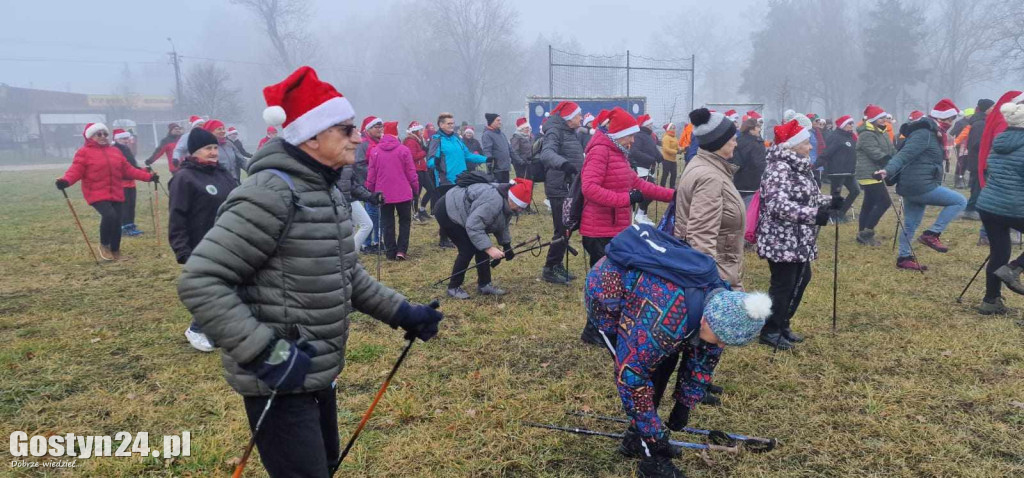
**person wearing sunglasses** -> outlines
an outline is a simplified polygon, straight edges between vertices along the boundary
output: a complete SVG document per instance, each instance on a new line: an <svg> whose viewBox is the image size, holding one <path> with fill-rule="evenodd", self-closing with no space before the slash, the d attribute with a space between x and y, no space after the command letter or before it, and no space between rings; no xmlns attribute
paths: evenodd
<svg viewBox="0 0 1024 478"><path fill-rule="evenodd" d="M263 115L266 122L282 126L279 139L266 143L249 162L247 178L223 202L213 226L190 252L178 284L178 294L205 336L221 349L227 382L241 397L251 427L261 422L255 440L264 468L271 477L330 476L340 463L336 380L342 372L349 329L349 314L356 310L406 332L410 339L428 340L437 334L442 314L430 306L410 303L400 294L375 280L360 264L353 239L351 211L336 185L341 167L354 164L361 136L354 134L352 104L331 85L319 80L314 69L304 65L281 82L263 89L268 106Z"/></svg>
<svg viewBox="0 0 1024 478"><path fill-rule="evenodd" d="M63 190L81 180L84 199L101 215L100 230L100 257L105 261L121 260L120 247L122 231L122 210L125 197L123 184L125 180L136 180L148 182L158 181L158 175L132 166L118 148L112 146L110 131L103 123L88 123L83 131L84 145L76 151L72 164L62 177L56 180L56 188Z"/></svg>

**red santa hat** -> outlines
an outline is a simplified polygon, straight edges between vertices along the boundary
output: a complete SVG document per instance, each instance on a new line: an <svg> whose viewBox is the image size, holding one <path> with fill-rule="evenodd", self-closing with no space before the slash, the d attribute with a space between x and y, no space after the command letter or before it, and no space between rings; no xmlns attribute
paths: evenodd
<svg viewBox="0 0 1024 478"><path fill-rule="evenodd" d="M83 130L83 134L84 138L88 139L97 133L101 131L105 131L109 134L110 130L105 124L96 122L98 123L88 123Z"/></svg>
<svg viewBox="0 0 1024 478"><path fill-rule="evenodd" d="M211 119L205 123L201 128L212 133L215 129L225 126L223 122L219 120L215 119Z"/></svg>
<svg viewBox="0 0 1024 478"><path fill-rule="evenodd" d="M667 132L670 130L675 130L675 124L670 122L663 125L663 130Z"/></svg>
<svg viewBox="0 0 1024 478"><path fill-rule="evenodd" d="M582 112L581 108L576 103L569 101L564 101L557 104L551 113L557 113L565 120L570 120Z"/></svg>
<svg viewBox="0 0 1024 478"><path fill-rule="evenodd" d="M592 114L588 113L586 114L585 114L582 121L582 125L585 126L589 125L593 122L595 118Z"/></svg>
<svg viewBox="0 0 1024 478"><path fill-rule="evenodd" d="M924 113L918 110L915 110L910 113L908 117L909 121L916 121L920 119L924 116Z"/></svg>
<svg viewBox="0 0 1024 478"><path fill-rule="evenodd" d="M734 121L738 121L740 117L735 109L731 109L727 111L724 114L729 120Z"/></svg>
<svg viewBox="0 0 1024 478"><path fill-rule="evenodd" d="M523 129L524 127L528 127L530 126L528 121L525 117L521 117L516 120L516 128L519 129Z"/></svg>
<svg viewBox="0 0 1024 478"><path fill-rule="evenodd" d="M932 109L929 114L932 118L939 119L947 119L952 118L958 115L960 111L953 102L953 101L947 98L944 98L937 103Z"/></svg>
<svg viewBox="0 0 1024 478"><path fill-rule="evenodd" d="M237 134L238 132L236 128L234 127L229 127L226 134L229 136L233 134Z"/></svg>
<svg viewBox="0 0 1024 478"><path fill-rule="evenodd" d="M611 110L601 110L595 119L595 126L602 127L606 125L608 121Z"/></svg>
<svg viewBox="0 0 1024 478"><path fill-rule="evenodd" d="M475 129L470 126L466 126L463 131L463 135L465 135L467 133L471 133L475 135Z"/></svg>
<svg viewBox="0 0 1024 478"><path fill-rule="evenodd" d="M266 130L267 135L274 133L276 134L279 131L273 126L268 126Z"/></svg>
<svg viewBox="0 0 1024 478"><path fill-rule="evenodd" d="M791 148L801 143L810 139L810 131L800 125L798 121L794 119L785 124L779 125L774 128L776 144L786 148Z"/></svg>
<svg viewBox="0 0 1024 478"><path fill-rule="evenodd" d="M189 119L189 123L191 127L196 127L202 125L205 121L206 120L201 117L196 115L192 115Z"/></svg>
<svg viewBox="0 0 1024 478"><path fill-rule="evenodd" d="M884 118L887 114L882 108L876 105L869 104L866 108L864 112L864 119L868 122L874 122Z"/></svg>
<svg viewBox="0 0 1024 478"><path fill-rule="evenodd" d="M362 122L360 131L365 132L366 130L371 128L378 124L383 125L383 120L380 118L372 115L366 117Z"/></svg>
<svg viewBox="0 0 1024 478"><path fill-rule="evenodd" d="M762 116L754 110L750 110L744 115L743 120L751 119L760 120L762 119Z"/></svg>
<svg viewBox="0 0 1024 478"><path fill-rule="evenodd" d="M854 121L851 115L845 115L836 119L835 123L838 130L844 127L849 124L852 124Z"/></svg>
<svg viewBox="0 0 1024 478"><path fill-rule="evenodd" d="M290 144L296 145L305 141L334 125L353 118L355 114L350 102L330 84L319 80L315 70L308 66L301 66L280 83L264 88L263 93L268 106L263 113L264 121L270 125L283 125L282 138Z"/></svg>
<svg viewBox="0 0 1024 478"><path fill-rule="evenodd" d="M398 121L392 122L384 122L384 129L383 134L389 135L397 137L398 135Z"/></svg>
<svg viewBox="0 0 1024 478"><path fill-rule="evenodd" d="M645 114L644 114L637 117L636 121L639 126L649 126L653 124L653 121L649 115Z"/></svg>
<svg viewBox="0 0 1024 478"><path fill-rule="evenodd" d="M417 131L423 130L425 128L421 124L416 121L412 121L408 126L407 131L407 133L413 133Z"/></svg>
<svg viewBox="0 0 1024 478"><path fill-rule="evenodd" d="M608 113L608 119L607 134L612 139L618 139L640 132L638 122L627 112L619 107L615 107L612 111Z"/></svg>
<svg viewBox="0 0 1024 478"><path fill-rule="evenodd" d="M115 140L120 139L129 139L133 136L130 133L123 129L118 128L113 131L112 135Z"/></svg>
<svg viewBox="0 0 1024 478"><path fill-rule="evenodd" d="M509 188L508 195L509 199L518 206L525 209L530 203L532 199L533 187L533 182L527 179L518 177L514 179L514 185Z"/></svg>

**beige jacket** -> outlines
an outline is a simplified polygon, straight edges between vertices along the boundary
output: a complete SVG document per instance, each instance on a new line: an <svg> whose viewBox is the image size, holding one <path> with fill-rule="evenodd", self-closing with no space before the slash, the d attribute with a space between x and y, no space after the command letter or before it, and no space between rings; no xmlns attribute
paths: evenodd
<svg viewBox="0 0 1024 478"><path fill-rule="evenodd" d="M745 207L741 197L732 182L737 167L714 153L699 149L697 154L691 160L679 180L676 191L676 211L674 235L684 240L694 248L715 258L721 277L730 283L735 290L742 290L743 250L745 223Z"/></svg>

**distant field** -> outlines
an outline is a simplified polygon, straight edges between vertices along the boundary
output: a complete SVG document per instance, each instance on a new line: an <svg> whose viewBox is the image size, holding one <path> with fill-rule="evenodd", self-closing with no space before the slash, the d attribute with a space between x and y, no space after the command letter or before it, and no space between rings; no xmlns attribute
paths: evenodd
<svg viewBox="0 0 1024 478"><path fill-rule="evenodd" d="M890 245L895 223L890 211L879 228L885 247L868 250L854 244L855 224L841 226L839 332L831 335L833 228L823 228L819 243L822 252L793 328L811 337L792 354L755 345L725 351L715 381L726 388L721 407L697 407L690 425L780 439L782 446L769 454L712 455L713 465L691 452L677 462L692 477L1024 477L1024 327L1015 324L1021 316L983 318L972 310L982 295L982 281L975 283L962 306L953 300L989 251L975 246L977 222L955 222L943 237L953 251L944 255L914 247L931 270L926 275L896 270ZM51 185L56 172L0 172L0 414L1 432L112 434L121 430L149 432L151 436L191 431L193 456L169 461L152 458L91 458L53 476L227 476L250 436L241 400L222 379L219 356L192 351L182 335L190 317L177 299L175 285L180 270L165 240L154 239L149 185L139 184L138 225L147 234L122 242L127 262L97 266L92 261L62 197ZM635 462L618 457L614 440L527 428L521 421L567 424L617 432L617 426L565 416L566 412L584 410L622 417L607 352L580 344L582 278L573 287L557 287L538 281L542 258L522 255L495 270L495 280L511 292L504 299L441 300L446 316L437 339L415 346L339 476L378 477L611 477L630 476ZM341 434L346 440L402 347L401 334L361 315L354 319L348 349L348 364L338 381ZM443 296L443 288L429 285L449 272L453 253L437 249L435 225L414 225L409 263L384 263L382 280L420 302ZM549 215L522 217L512 228L516 242L550 230ZM745 283L754 290L768 288L767 264L748 253ZM98 218L75 186L68 191L95 246ZM5 462L2 476L40 476L37 471L11 470ZM265 476L255 454L246 476ZM1024 299L1005 290L1009 306L1024 308ZM572 269L583 276L583 257L573 259ZM362 256L372 272L376 256ZM11 460L5 445L0 450L4 462Z"/></svg>

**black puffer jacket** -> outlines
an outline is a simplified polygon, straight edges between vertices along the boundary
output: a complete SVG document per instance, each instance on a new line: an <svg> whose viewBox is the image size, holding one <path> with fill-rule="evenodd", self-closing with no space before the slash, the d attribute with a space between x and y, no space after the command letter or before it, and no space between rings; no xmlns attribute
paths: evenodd
<svg viewBox="0 0 1024 478"><path fill-rule="evenodd" d="M644 127L640 127L640 131L635 136L634 142L630 149L629 156L630 165L634 168L641 168L652 169L662 158L660 149L653 136L650 128Z"/></svg>
<svg viewBox="0 0 1024 478"><path fill-rule="evenodd" d="M213 227L193 251L178 282L178 295L206 334L221 348L227 382L243 396L268 396L272 391L252 373L238 365L252 362L277 338L291 340L306 339L315 350L311 355L311 367L302 386L284 393L302 393L327 389L343 369L350 314L355 309L393 325L396 311L406 299L374 279L358 262L349 209L334 185L336 172L329 171L300 150L280 141L269 142L257 152L249 166L250 176L228 196ZM286 173L295 185L294 193L285 181L267 169L275 169ZM293 217L290 227L285 227L291 213Z"/></svg>
<svg viewBox="0 0 1024 478"><path fill-rule="evenodd" d="M741 195L749 195L757 191L760 186L762 176L766 167L766 148L760 137L745 133L741 133L738 138L738 143L731 162L739 168L733 178L734 185Z"/></svg>
<svg viewBox="0 0 1024 478"><path fill-rule="evenodd" d="M580 142L575 130L569 127L561 115L555 114L549 117L544 127L544 133L540 158L546 168L545 183L545 191L548 198L567 198L571 178L567 178L565 173L561 169L564 163L569 162L574 166L578 174L582 169L584 158L584 149Z"/></svg>
<svg viewBox="0 0 1024 478"><path fill-rule="evenodd" d="M980 148L983 135L987 119L987 111L981 113L977 113L970 118L970 129L967 140L967 153L964 160L964 167L973 174L977 173Z"/></svg>
<svg viewBox="0 0 1024 478"><path fill-rule="evenodd" d="M341 170L337 184L345 199L349 203L356 201L368 201L374 194L365 187L365 178L361 180L356 170L357 164L344 166Z"/></svg>
<svg viewBox="0 0 1024 478"><path fill-rule="evenodd" d="M179 264L184 264L204 236L214 225L218 210L236 185L234 178L229 172L218 164L203 165L190 158L182 162L181 167L172 177L168 185L170 200L168 227L168 235L169 243Z"/></svg>
<svg viewBox="0 0 1024 478"><path fill-rule="evenodd" d="M853 133L840 129L833 132L826 141L827 146L823 153L818 158L818 165L824 165L826 175L852 175L856 167L856 140L853 136Z"/></svg>

